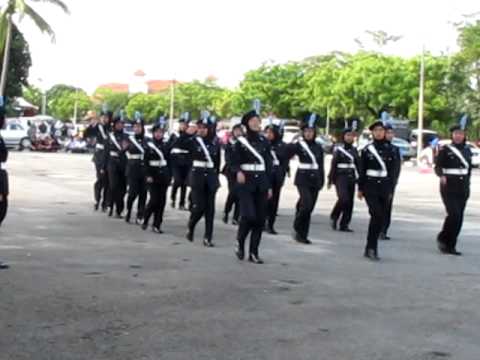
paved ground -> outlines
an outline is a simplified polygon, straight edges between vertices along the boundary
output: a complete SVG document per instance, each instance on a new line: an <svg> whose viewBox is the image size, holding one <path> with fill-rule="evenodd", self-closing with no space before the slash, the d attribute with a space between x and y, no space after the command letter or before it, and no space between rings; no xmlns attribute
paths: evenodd
<svg viewBox="0 0 480 360"><path fill-rule="evenodd" d="M300 359L411 360L456 359L475 360L479 358L480 304L480 246L478 237L480 209L480 173L476 173L459 248L466 254L462 257L441 256L436 252L434 238L442 222L443 212L434 175L419 175L412 169L405 169L399 186L392 229L393 241L381 244L382 263L370 263L362 258L367 219L365 204L357 202L353 225L354 235L332 232L327 226L327 215L334 199L334 191L324 192L320 196L312 228L313 246L304 247L293 243L289 236L296 193L290 184L284 192L278 227L283 235L263 237L262 254L268 263L262 266L236 261L233 255L235 228L216 221L216 249L204 249L198 241L192 245L183 238L187 214L168 209L164 235L158 236L92 211L91 190L93 166L88 156L56 154L12 153L10 164L12 187L11 208L7 222L0 230L0 257L13 265L10 270L0 272L0 359L71 360L222 359ZM224 187L220 192L218 201L223 203Z"/></svg>

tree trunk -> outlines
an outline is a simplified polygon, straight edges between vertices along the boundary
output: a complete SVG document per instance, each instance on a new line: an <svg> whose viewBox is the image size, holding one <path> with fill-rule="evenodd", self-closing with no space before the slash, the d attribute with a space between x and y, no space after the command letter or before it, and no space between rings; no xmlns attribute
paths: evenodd
<svg viewBox="0 0 480 360"><path fill-rule="evenodd" d="M12 24L11 15L7 15L7 28L5 46L3 54L3 60L1 76L0 81L0 96L4 96L5 92L6 85L7 79L8 69L10 50L11 37L12 29Z"/></svg>

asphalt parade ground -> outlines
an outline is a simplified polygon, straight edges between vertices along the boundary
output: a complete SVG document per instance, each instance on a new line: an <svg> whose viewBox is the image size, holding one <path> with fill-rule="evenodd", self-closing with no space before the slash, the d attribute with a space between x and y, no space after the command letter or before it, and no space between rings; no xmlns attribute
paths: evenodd
<svg viewBox="0 0 480 360"><path fill-rule="evenodd" d="M291 226L297 194L289 178L282 195L276 236L263 235L261 255L267 263L259 266L234 258L236 227L222 223L221 218L226 189L225 182L218 194L214 241L217 247L210 249L202 246L203 220L198 225L194 244L184 238L188 213L167 208L163 228L165 234L159 235L93 211L94 165L88 155L21 153L13 152L8 163L11 183L10 212L0 231L0 259L9 263L11 269L0 272L0 360L155 360L159 359L226 360L296 359L327 360L434 360L441 359L478 360L480 352L480 172L476 170L472 179L472 190L458 247L465 255L461 257L440 255L436 248L435 239L445 216L438 191L438 179L432 174L421 174L414 168L404 167L396 195L391 230L392 241L380 243L381 263L372 263L362 257L368 218L365 204L357 200L352 224L353 234L334 232L328 226L328 216L335 199L335 190L321 192L312 222L310 247L291 241Z"/></svg>

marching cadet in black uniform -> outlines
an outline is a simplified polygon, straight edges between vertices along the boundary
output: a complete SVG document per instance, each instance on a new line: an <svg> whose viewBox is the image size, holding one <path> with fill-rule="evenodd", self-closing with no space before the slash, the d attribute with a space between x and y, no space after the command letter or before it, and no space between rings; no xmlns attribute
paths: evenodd
<svg viewBox="0 0 480 360"><path fill-rule="evenodd" d="M111 121L112 121L113 113L104 108L100 117L100 122L96 124L95 128L96 138L95 151L93 159L96 169L96 181L94 184L94 198L95 200L94 209L98 210L101 204L102 212L106 212L111 201L109 195L110 189L109 189L107 165L106 161L107 157L105 149L109 138L108 134Z"/></svg>
<svg viewBox="0 0 480 360"><path fill-rule="evenodd" d="M392 240L388 235L388 230L390 226L391 222L392 209L396 186L397 186L401 171L402 161L402 157L399 148L392 143L395 133L393 128L391 124L388 123L384 125L386 130L385 134L385 138L388 145L392 147L392 150L394 154L394 175L392 192L389 203L387 209L386 217L384 226L380 235L380 240Z"/></svg>
<svg viewBox="0 0 480 360"><path fill-rule="evenodd" d="M134 135L129 136L126 151L127 163L126 172L128 188L127 207L127 213L125 219L126 223L130 222L133 204L138 197L137 205L136 224L138 225L143 224L143 220L147 195L146 180L146 174L145 155L147 148L147 141L145 138L144 122L139 112L136 111L133 129L134 131Z"/></svg>
<svg viewBox="0 0 480 360"><path fill-rule="evenodd" d="M231 159L231 170L236 174L237 192L240 203L240 223L238 228L237 237L238 244L236 252L238 259L243 260L245 255L244 248L246 238L250 233L249 261L258 264L264 264L259 255L259 247L266 219L268 199L272 197L272 193L269 176L271 172L272 161L269 142L261 133L260 104L256 100L255 109L243 115L242 122L246 129L246 136L241 136L235 144Z"/></svg>
<svg viewBox="0 0 480 360"><path fill-rule="evenodd" d="M266 224L266 231L270 234L274 235L278 234L274 228L275 223L279 206L281 190L285 182L285 178L288 170L289 160L287 152L287 145L282 141L283 123L279 120L274 120L270 118L268 123L264 131L265 136L270 143L272 159L272 170L270 178L270 181L272 189L272 196L268 203L268 208Z"/></svg>
<svg viewBox="0 0 480 360"><path fill-rule="evenodd" d="M316 114L312 114L301 124L301 137L293 143L287 145L287 150L289 158L297 155L299 162L295 178L294 183L299 193L299 199L296 206L296 211L294 223L294 240L304 244L312 244L308 238L311 216L316 204L319 192L323 188L325 180L324 163L324 154L321 144L316 142Z"/></svg>
<svg viewBox="0 0 480 360"><path fill-rule="evenodd" d="M470 182L472 167L472 154L470 149L466 144L466 137L465 133L467 118L465 115L461 120L460 125L456 125L450 128L452 143L441 148L436 159L435 168L435 172L440 178L440 192L447 214L441 231L437 237L437 242L439 250L444 254L457 255L462 255L456 248L457 242L463 223L464 212L470 193Z"/></svg>
<svg viewBox="0 0 480 360"><path fill-rule="evenodd" d="M112 131L109 135L109 140L107 144L107 163L110 186L111 205L108 216L112 216L115 208L117 218L122 218L122 213L124 209L124 201L126 190L126 160L125 149L128 144L128 136L124 132L124 121L123 112L118 116L114 118Z"/></svg>
<svg viewBox="0 0 480 360"><path fill-rule="evenodd" d="M7 214L8 206L9 187L8 178L8 173L6 169L6 164L8 157L8 150L0 133L0 227L3 222ZM0 97L0 129L3 129L5 125L5 113L4 102L3 97ZM10 268L7 264L0 262L0 270L4 270Z"/></svg>
<svg viewBox="0 0 480 360"><path fill-rule="evenodd" d="M171 207L175 209L176 203L177 192L180 187L180 193L179 210L186 210L185 205L188 175L191 167L190 157L187 150L176 147L173 147L171 151L172 169L174 181L171 191ZM188 127L188 124L190 120L190 114L186 111L179 120L179 132L178 136L172 135L171 143L175 143L177 138L183 135Z"/></svg>
<svg viewBox="0 0 480 360"><path fill-rule="evenodd" d="M354 145L355 133L358 121L353 119L351 126L344 129L342 136L342 143L335 147L331 163L330 171L328 177L328 188L335 184L338 199L330 215L331 225L333 230L337 230L338 222L341 216L339 230L343 232L354 232L349 227L354 206L355 188L358 177L360 161L357 150Z"/></svg>
<svg viewBox="0 0 480 360"><path fill-rule="evenodd" d="M188 222L188 229L186 237L189 241L193 241L195 228L202 217L205 217L205 230L203 244L207 247L215 247L212 241L215 210L215 199L216 193L220 185L219 179L220 155L220 147L213 137L209 128L213 125L214 118L209 116L208 113L204 113L201 119L197 121L197 126L190 125L185 132L181 135L174 145L175 148L188 150L192 163L192 167L189 175L188 182L191 189L191 199L190 218Z"/></svg>
<svg viewBox="0 0 480 360"><path fill-rule="evenodd" d="M164 138L165 134L166 122L163 116L152 128L153 136L153 140L147 143L148 148L145 155L145 162L147 167L146 172L146 179L150 197L148 204L145 211L144 222L141 229L146 230L151 216L154 216L152 231L159 234L163 233L161 227L163 220L163 216L166 203L167 191L171 181L171 171L169 167L170 147Z"/></svg>
<svg viewBox="0 0 480 360"><path fill-rule="evenodd" d="M242 136L243 134L241 121L234 120L231 126L231 137L228 142L225 146L225 164L222 170L222 174L227 178L228 184L228 193L224 209L223 221L226 225L228 223L229 215L233 207L234 214L233 212L232 225L238 225L240 210L238 195L236 192L236 173L233 172L231 168L231 160L232 154L235 144L238 140L238 137Z"/></svg>
<svg viewBox="0 0 480 360"><path fill-rule="evenodd" d="M385 140L385 128L382 121L375 121L369 128L373 136L373 142L366 146L362 151L360 165L360 173L358 185L358 196L360 200L365 199L371 216L368 231L367 241L364 256L374 261L381 260L378 256L378 240L385 223L388 205L392 194L395 175L395 155L392 148Z"/></svg>

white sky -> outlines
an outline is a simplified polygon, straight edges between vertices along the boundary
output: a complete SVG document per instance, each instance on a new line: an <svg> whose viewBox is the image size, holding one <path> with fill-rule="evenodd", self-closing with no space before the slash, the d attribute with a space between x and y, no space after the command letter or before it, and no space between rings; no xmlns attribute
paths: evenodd
<svg viewBox="0 0 480 360"><path fill-rule="evenodd" d="M64 0L70 7L71 15L66 15L50 6L34 3L34 7L52 25L57 35L56 43L52 44L47 36L39 33L29 21L23 20L20 26L30 44L33 61L30 77L31 83L45 87L58 83L77 85L91 92L100 84L110 82L129 82L134 71L142 68L150 79L178 79L182 81L205 78L209 75L217 76L221 85L236 86L245 72L268 60L279 62L294 60L335 50L354 51L358 48L353 40L357 37L365 38L365 30L385 30L388 34L403 35L403 39L386 49L390 53L407 56L419 53L423 44L434 53L456 48L456 32L449 22L462 20L462 15L480 11L479 0L440 0L436 1L408 0L337 0L331 1L309 0L75 0ZM38 78L43 78L43 84L39 83Z"/></svg>

